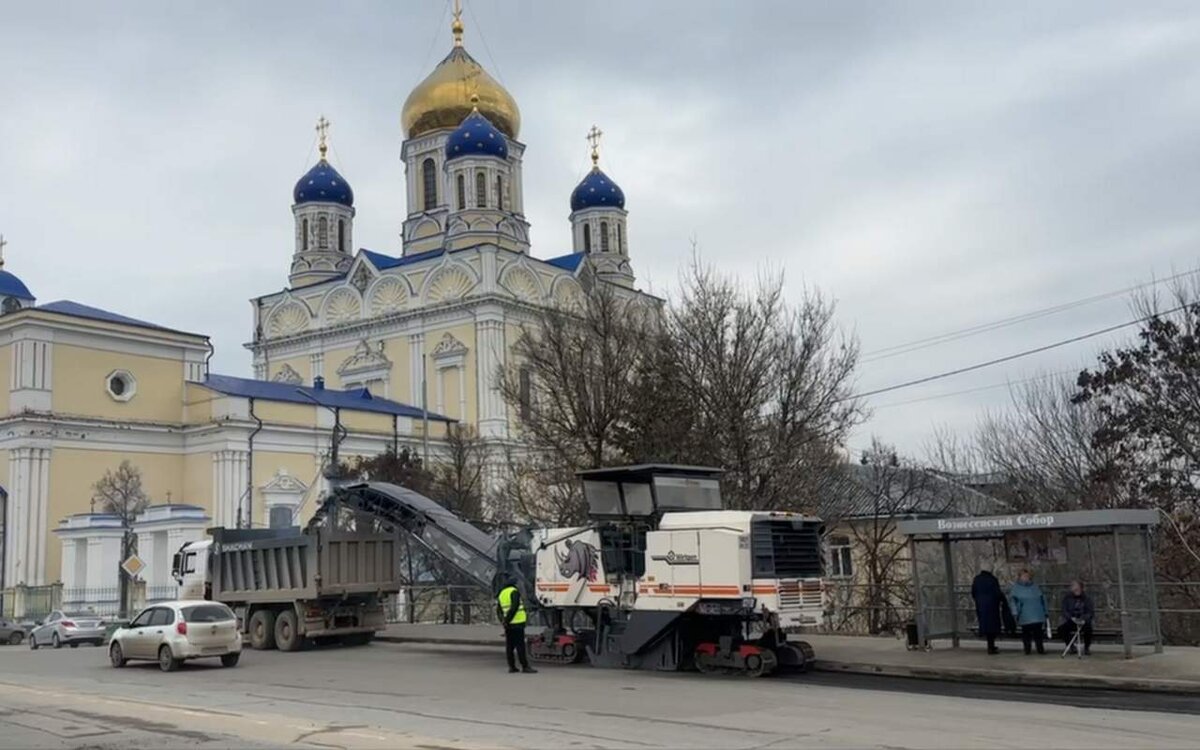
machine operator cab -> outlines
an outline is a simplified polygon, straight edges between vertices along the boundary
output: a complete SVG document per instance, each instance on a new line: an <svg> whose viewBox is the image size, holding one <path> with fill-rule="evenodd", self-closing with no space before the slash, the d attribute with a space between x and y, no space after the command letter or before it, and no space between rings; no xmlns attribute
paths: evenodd
<svg viewBox="0 0 1200 750"><path fill-rule="evenodd" d="M717 468L676 465L645 464L632 466L578 471L589 507L589 515L596 521L641 522L655 529L665 512L718 511L723 509L719 480L724 471Z"/></svg>

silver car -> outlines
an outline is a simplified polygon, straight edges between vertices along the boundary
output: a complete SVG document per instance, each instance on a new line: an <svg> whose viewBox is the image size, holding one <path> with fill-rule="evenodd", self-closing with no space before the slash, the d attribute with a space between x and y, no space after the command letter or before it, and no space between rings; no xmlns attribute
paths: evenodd
<svg viewBox="0 0 1200 750"><path fill-rule="evenodd" d="M90 643L96 646L102 645L106 634L106 624L96 613L78 612L65 612L61 610L55 610L41 623L30 632L29 637L30 648L35 650L42 646L51 646L56 649L66 645L76 647L81 643Z"/></svg>
<svg viewBox="0 0 1200 750"><path fill-rule="evenodd" d="M0 619L0 644L19 645L24 639L28 628L14 621Z"/></svg>
<svg viewBox="0 0 1200 750"><path fill-rule="evenodd" d="M183 661L199 658L220 658L222 665L228 667L237 666L242 648L242 636L234 612L223 603L207 601L176 601L155 604L142 611L127 625L117 630L112 636L109 648L110 661L114 667L122 667L130 660L156 660L163 672L176 671Z"/></svg>

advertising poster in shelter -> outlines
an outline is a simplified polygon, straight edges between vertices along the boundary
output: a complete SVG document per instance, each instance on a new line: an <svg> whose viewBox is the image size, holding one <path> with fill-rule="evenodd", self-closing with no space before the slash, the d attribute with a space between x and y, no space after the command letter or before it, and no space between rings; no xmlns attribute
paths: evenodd
<svg viewBox="0 0 1200 750"><path fill-rule="evenodd" d="M1009 563L1065 563L1067 559L1067 545L1065 532L1060 529L1032 529L1028 530L1007 531L1004 535L1006 556Z"/></svg>

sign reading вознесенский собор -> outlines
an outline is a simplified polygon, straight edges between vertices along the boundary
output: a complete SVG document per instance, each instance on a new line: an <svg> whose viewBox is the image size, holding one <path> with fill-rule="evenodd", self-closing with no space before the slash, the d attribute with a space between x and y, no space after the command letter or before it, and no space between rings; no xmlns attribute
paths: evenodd
<svg viewBox="0 0 1200 750"><path fill-rule="evenodd" d="M1158 522L1157 512L1151 509L1115 509L1113 510L1073 511L1057 513L1036 513L970 517L902 520L897 523L898 532L906 535L979 534L1025 529L1075 528L1125 526L1155 526Z"/></svg>

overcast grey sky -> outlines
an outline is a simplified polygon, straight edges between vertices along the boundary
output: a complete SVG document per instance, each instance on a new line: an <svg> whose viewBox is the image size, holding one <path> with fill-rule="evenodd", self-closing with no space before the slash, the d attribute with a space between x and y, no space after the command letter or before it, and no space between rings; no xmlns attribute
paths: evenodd
<svg viewBox="0 0 1200 750"><path fill-rule="evenodd" d="M536 256L569 253L568 195L588 166L585 132L595 122L606 131L602 165L628 195L630 251L641 285L659 293L671 290L695 236L707 261L748 279L762 270L784 270L792 291L811 285L838 299L840 320L871 351L1118 289L1196 267L1200 233L1200 5L1194 3L730 2L468 0L466 46L514 95L522 109L526 204ZM6 268L22 277L42 302L67 298L213 336L214 370L249 375L250 299L284 285L292 249L291 187L315 158L313 124L321 113L332 119L333 161L356 190L356 245L398 255L403 205L399 112L406 95L450 48L447 0L324 2L0 2L0 232L7 236ZM1091 359L1104 337L983 371L874 398L875 415L850 444L861 448L873 434L915 453L937 424L969 431L982 411L1008 403L1004 386L914 403L901 403L1079 367ZM1116 298L901 356L863 361L859 383L865 391L1054 341L1129 319L1126 301Z"/></svg>

